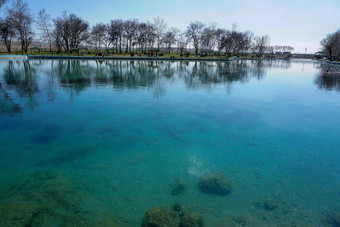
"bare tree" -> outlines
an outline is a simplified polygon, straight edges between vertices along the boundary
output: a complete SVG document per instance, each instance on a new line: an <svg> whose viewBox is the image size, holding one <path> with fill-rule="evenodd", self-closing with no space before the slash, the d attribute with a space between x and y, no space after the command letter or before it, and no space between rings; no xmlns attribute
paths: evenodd
<svg viewBox="0 0 340 227"><path fill-rule="evenodd" d="M6 0L0 0L0 9L1 9L3 5L8 1Z"/></svg>
<svg viewBox="0 0 340 227"><path fill-rule="evenodd" d="M160 50L161 44L162 46L162 39L164 32L165 31L167 27L167 23L162 19L158 17L156 18L154 18L154 24L156 37L158 50L159 48Z"/></svg>
<svg viewBox="0 0 340 227"><path fill-rule="evenodd" d="M340 30L338 31L327 35L327 37L322 40L320 42L323 47L325 52L329 55L330 60L332 60L333 56L333 54L339 52L340 50Z"/></svg>
<svg viewBox="0 0 340 227"><path fill-rule="evenodd" d="M89 34L88 30L89 24L82 19L73 14L68 15L66 11L64 11L62 16L57 18L53 20L55 27L54 34L55 42L62 46L69 54L72 49L73 48L78 48L81 43L89 38Z"/></svg>
<svg viewBox="0 0 340 227"><path fill-rule="evenodd" d="M111 44L115 45L118 50L119 48L119 53L123 52L122 51L122 48L124 32L124 24L123 20L119 19L115 19L117 20L111 20L110 23L108 31L110 39Z"/></svg>
<svg viewBox="0 0 340 227"><path fill-rule="evenodd" d="M91 34L91 40L95 47L96 52L98 50L99 52L101 48L101 44L103 43L104 36L105 38L105 33L107 29L106 25L102 23L98 23L92 27Z"/></svg>
<svg viewBox="0 0 340 227"><path fill-rule="evenodd" d="M222 29L218 28L217 30L216 28L215 34L215 38L216 42L217 50L220 51L223 49L223 44L222 42L223 36L224 38L227 32L225 29Z"/></svg>
<svg viewBox="0 0 340 227"><path fill-rule="evenodd" d="M138 33L137 34L138 28L139 23L137 19L132 19L134 20L129 20L125 21L123 25L124 29L124 37L125 37L127 42L126 43L126 52L128 52L129 50L130 54L134 43L132 42L136 40Z"/></svg>
<svg viewBox="0 0 340 227"><path fill-rule="evenodd" d="M54 30L53 28L52 35L53 41L58 51L58 53L62 53L63 43L62 37L63 33L63 22L62 18L58 18L53 20L54 26Z"/></svg>
<svg viewBox="0 0 340 227"><path fill-rule="evenodd" d="M53 39L52 35L52 31L51 16L46 13L45 9L43 9L38 12L38 16L37 21L38 28L41 32L41 39L48 43L50 52L52 52Z"/></svg>
<svg viewBox="0 0 340 227"><path fill-rule="evenodd" d="M141 49L145 49L148 43L147 39L148 33L148 27L147 23L146 23L143 22L138 25L138 29L137 42L139 46Z"/></svg>
<svg viewBox="0 0 340 227"><path fill-rule="evenodd" d="M16 34L15 33L14 27L10 19L9 18L5 18L7 19L1 21L0 24L0 36L4 43L9 54L10 52L11 54L11 49L12 41Z"/></svg>
<svg viewBox="0 0 340 227"><path fill-rule="evenodd" d="M21 48L22 52L27 52L28 48L28 47L32 41L33 37L32 23L33 21L33 15L27 3L22 0L15 0L13 3L12 7L8 10L8 17L11 22L13 25L18 35L21 44Z"/></svg>
<svg viewBox="0 0 340 227"><path fill-rule="evenodd" d="M176 43L177 39L177 34L178 36L179 30L177 28L171 27L173 28L169 28L171 29L165 33L163 37L163 41L167 50L169 54L171 50L171 45Z"/></svg>
<svg viewBox="0 0 340 227"><path fill-rule="evenodd" d="M180 32L178 35L177 42L177 47L180 52L180 55L184 54L183 53L183 52L187 46L188 42L188 39L186 37L184 33Z"/></svg>
<svg viewBox="0 0 340 227"><path fill-rule="evenodd" d="M262 36L258 36L254 38L254 50L255 50L261 55L265 52L270 44L270 39L268 35L264 35Z"/></svg>
<svg viewBox="0 0 340 227"><path fill-rule="evenodd" d="M213 50L216 44L216 38L215 40L216 32L216 23L213 23L203 29L202 39L202 43L201 44L202 48L209 50Z"/></svg>
<svg viewBox="0 0 340 227"><path fill-rule="evenodd" d="M153 47L154 44L156 39L156 29L155 25L150 23L151 22L147 22L147 42L149 47Z"/></svg>
<svg viewBox="0 0 340 227"><path fill-rule="evenodd" d="M187 28L185 34L189 41L192 42L195 49L195 53L198 54L198 50L199 51L202 38L203 34L203 29L204 31L205 25L201 22L197 21L195 22L191 22Z"/></svg>

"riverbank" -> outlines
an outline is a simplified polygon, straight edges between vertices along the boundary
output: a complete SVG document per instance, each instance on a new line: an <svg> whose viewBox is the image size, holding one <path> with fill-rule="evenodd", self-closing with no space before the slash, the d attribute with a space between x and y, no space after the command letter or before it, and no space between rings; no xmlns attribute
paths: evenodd
<svg viewBox="0 0 340 227"><path fill-rule="evenodd" d="M244 60L273 60L277 59L282 60L290 60L290 58L260 58L238 57L225 58L207 57L150 57L128 56L92 56L68 56L48 55L0 55L0 60L3 59L61 59L84 60L138 60L167 61L216 61L223 62L227 61Z"/></svg>
<svg viewBox="0 0 340 227"><path fill-rule="evenodd" d="M133 56L129 57L128 56L124 57L108 56L110 57L87 56L63 56L43 55L0 55L0 59L66 59L87 60L158 60L158 61L163 60L167 60L194 61L233 61L239 59L237 58L187 58L179 57L181 58L175 57L131 57Z"/></svg>

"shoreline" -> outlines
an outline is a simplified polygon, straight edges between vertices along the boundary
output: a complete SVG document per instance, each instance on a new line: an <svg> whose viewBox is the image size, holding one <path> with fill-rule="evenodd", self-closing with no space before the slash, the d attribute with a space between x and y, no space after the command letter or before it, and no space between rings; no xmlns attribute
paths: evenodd
<svg viewBox="0 0 340 227"><path fill-rule="evenodd" d="M57 59L61 60L65 59L74 60L134 60L139 61L143 60L154 61L205 61L226 62L230 62L240 60L254 60L258 61L263 60L290 60L296 58L254 58L244 57L222 58L207 58L195 57L191 58L179 57L145 57L117 56L100 57L98 56L65 56L45 55L0 55L0 60L23 59L21 60L40 59ZM328 64L340 64L340 62L332 62L323 60L319 60L320 62Z"/></svg>
<svg viewBox="0 0 340 227"><path fill-rule="evenodd" d="M182 58L160 57L113 57L115 56L109 57L85 56L64 56L42 55L0 55L0 60L3 59L65 59L86 60L152 60L163 61L161 60L172 61L178 61L176 60L183 61L234 61L238 59L217 58Z"/></svg>

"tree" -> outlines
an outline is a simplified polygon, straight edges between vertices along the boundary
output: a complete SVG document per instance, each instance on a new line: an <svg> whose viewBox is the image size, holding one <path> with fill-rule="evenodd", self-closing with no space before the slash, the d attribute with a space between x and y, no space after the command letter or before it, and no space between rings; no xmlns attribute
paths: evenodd
<svg viewBox="0 0 340 227"><path fill-rule="evenodd" d="M15 0L13 3L12 7L8 11L8 17L10 21L18 35L21 44L21 48L22 52L27 52L28 48L28 47L32 41L33 37L32 23L33 21L33 15L26 2L23 2L23 0Z"/></svg>
<svg viewBox="0 0 340 227"><path fill-rule="evenodd" d="M187 28L185 34L189 41L192 42L195 49L195 53L198 54L198 50L199 51L202 38L203 34L203 29L204 31L205 25L201 22L197 21L195 22L191 22Z"/></svg>
<svg viewBox="0 0 340 227"><path fill-rule="evenodd" d="M162 19L158 17L156 18L154 18L154 23L155 33L157 42L157 46L159 50L162 44L162 39L164 32L165 31L167 27L167 23Z"/></svg>
<svg viewBox="0 0 340 227"><path fill-rule="evenodd" d="M141 49L145 49L147 45L148 41L147 42L148 31L148 27L147 23L143 23L145 22L138 24L138 29L137 42L139 46Z"/></svg>
<svg viewBox="0 0 340 227"><path fill-rule="evenodd" d="M102 23L98 23L92 27L91 34L91 40L95 47L95 50L99 50L100 52L101 45L103 42L104 37L105 39L105 33L107 29L106 25Z"/></svg>
<svg viewBox="0 0 340 227"><path fill-rule="evenodd" d="M78 48L81 43L89 38L89 34L88 29L89 25L87 22L73 14L68 15L66 11L64 11L61 17L59 17L53 20L54 24L55 24L54 35L55 43L57 43L57 45L61 45L69 54L72 48Z"/></svg>
<svg viewBox="0 0 340 227"><path fill-rule="evenodd" d="M50 52L52 52L53 39L52 35L52 31L51 16L46 13L45 9L43 9L38 12L38 16L37 21L38 28L41 32L41 39L47 42L49 46Z"/></svg>
<svg viewBox="0 0 340 227"><path fill-rule="evenodd" d="M118 50L119 48L119 53L123 52L122 51L122 48L124 32L124 24L123 20L119 19L115 19L117 20L111 20L110 23L108 30L110 42L115 45Z"/></svg>
<svg viewBox="0 0 340 227"><path fill-rule="evenodd" d="M129 50L130 54L134 43L132 42L137 39L136 38L138 34L137 32L138 30L139 23L137 19L132 19L134 20L129 20L125 21L123 25L124 31L124 37L125 37L127 42L126 43L126 52L128 52Z"/></svg>
<svg viewBox="0 0 340 227"><path fill-rule="evenodd" d="M180 32L179 33L177 40L177 47L180 52L181 57L182 55L182 54L184 50L187 46L188 42L188 40L185 35L184 33Z"/></svg>
<svg viewBox="0 0 340 227"><path fill-rule="evenodd" d="M6 0L0 0L0 9L1 9L3 5L8 1Z"/></svg>
<svg viewBox="0 0 340 227"><path fill-rule="evenodd" d="M154 25L149 22L147 22L147 44L149 47L153 47L154 43L155 43L156 35L156 29Z"/></svg>
<svg viewBox="0 0 340 227"><path fill-rule="evenodd" d="M11 54L11 47L12 41L16 34L15 33L14 27L10 19L8 18L6 18L6 19L0 22L0 36L4 43L9 54L10 52Z"/></svg>
<svg viewBox="0 0 340 227"><path fill-rule="evenodd" d="M333 56L333 54L339 52L340 50L340 30L339 30L335 32L327 35L327 37L325 38L320 42L323 47L325 52L329 55L330 60L332 60Z"/></svg>
<svg viewBox="0 0 340 227"><path fill-rule="evenodd" d="M258 36L254 38L254 50L255 50L260 54L262 55L267 49L267 48L270 44L270 39L268 35L264 35L262 36Z"/></svg>
<svg viewBox="0 0 340 227"><path fill-rule="evenodd" d="M53 20L54 26L54 28L52 32L52 37L55 45L58 51L58 53L62 53L63 43L62 37L63 31L63 22L62 18L58 18Z"/></svg>
<svg viewBox="0 0 340 227"><path fill-rule="evenodd" d="M223 36L224 38L227 32L225 29L222 29L218 28L217 30L216 28L215 34L215 38L216 42L217 50L220 51L223 49L223 44L222 42Z"/></svg>
<svg viewBox="0 0 340 227"><path fill-rule="evenodd" d="M168 50L168 53L170 53L171 49L171 45L176 43L177 39L177 34L178 36L179 30L177 28L171 27L173 28L169 28L171 29L165 33L163 37L163 41L165 45L165 46Z"/></svg>
<svg viewBox="0 0 340 227"><path fill-rule="evenodd" d="M215 40L216 32L216 24L214 23L209 26L205 27L203 30L202 38L202 42L201 44L202 48L209 50L213 50L216 44L216 38Z"/></svg>

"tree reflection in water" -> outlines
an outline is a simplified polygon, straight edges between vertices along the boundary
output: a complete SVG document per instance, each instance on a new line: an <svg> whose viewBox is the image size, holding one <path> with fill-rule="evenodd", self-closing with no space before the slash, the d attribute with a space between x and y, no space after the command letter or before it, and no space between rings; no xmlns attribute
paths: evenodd
<svg viewBox="0 0 340 227"><path fill-rule="evenodd" d="M70 99L89 88L94 87L98 88L110 86L115 90L134 89L146 89L152 91L155 98L162 97L166 92L166 84L174 83L178 80L182 80L188 89L210 89L216 85L225 85L230 94L232 84L236 82L243 83L247 83L252 77L260 80L265 77L267 69L272 67L285 68L290 68L290 61L277 61L273 60L251 61L223 62L201 61L192 62L186 61L143 61L105 60L101 61L81 60L30 60L28 61L10 61L2 63L3 77L3 83L1 92L6 95L1 95L1 112L11 112L15 111L19 112L22 110L17 101L14 95L9 94L5 89L12 91L17 94L18 99L26 100L27 105L32 109L38 105L39 95L47 95L47 100L53 102L57 97L59 88L69 93Z"/></svg>
<svg viewBox="0 0 340 227"><path fill-rule="evenodd" d="M318 64L316 67L320 69L320 71L317 75L314 81L318 88L327 90L332 91L332 90L339 91L340 91L340 66L338 65L322 64Z"/></svg>
<svg viewBox="0 0 340 227"><path fill-rule="evenodd" d="M39 104L37 95L39 92L39 87L37 81L36 68L32 65L30 61L24 60L26 61L8 61L3 70L4 84L2 84L1 91L2 94L0 98L1 103L6 103L6 109L4 106L3 111L7 113L20 112L22 111L22 107L19 106L19 104L14 104L15 94L10 94L11 91L14 91L18 97L26 101L26 103L30 109L33 109ZM12 96L12 99L7 97Z"/></svg>

